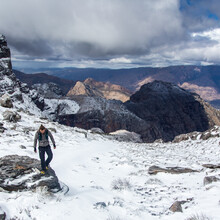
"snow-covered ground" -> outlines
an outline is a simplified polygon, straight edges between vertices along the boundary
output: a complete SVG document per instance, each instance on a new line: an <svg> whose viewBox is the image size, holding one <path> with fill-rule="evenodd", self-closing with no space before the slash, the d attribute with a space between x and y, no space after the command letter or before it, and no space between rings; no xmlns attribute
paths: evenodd
<svg viewBox="0 0 220 220"><path fill-rule="evenodd" d="M41 123L51 130L57 144L57 149L53 150L54 158L51 164L61 182L69 186L69 191L66 195L62 193L50 194L40 190L33 192L16 192L10 193L0 192L0 206L7 214L7 219L27 219L52 220L56 219L97 220L155 220L159 219L168 220L184 220L195 214L203 214L215 220L220 218L220 181L204 187L203 182L204 176L211 176L220 174L220 170L203 169L202 164L211 163L215 164L219 163L219 154L220 148L218 138L211 138L205 141L199 140L176 143L163 143L143 144L119 142L107 139L103 136L90 133L80 129L68 127L51 122L20 112L22 119L17 123L4 122L4 127L8 128L0 137L0 156L15 154L29 156L38 159L38 155L33 152L33 141L34 135ZM168 167L180 166L198 170L200 172L184 174L174 174L160 173L153 175L148 175L148 168L153 165ZM177 200L189 200L183 206L183 213L171 213L168 208ZM2 122L2 113L7 109L0 107L0 119ZM27 149L21 149L22 144Z"/></svg>

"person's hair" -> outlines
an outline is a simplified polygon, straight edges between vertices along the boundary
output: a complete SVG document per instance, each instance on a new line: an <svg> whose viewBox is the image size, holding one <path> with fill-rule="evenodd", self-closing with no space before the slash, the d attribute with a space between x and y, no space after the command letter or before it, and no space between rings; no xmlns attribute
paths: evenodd
<svg viewBox="0 0 220 220"><path fill-rule="evenodd" d="M41 127L40 125L39 130L43 130L46 129L41 123Z"/></svg>

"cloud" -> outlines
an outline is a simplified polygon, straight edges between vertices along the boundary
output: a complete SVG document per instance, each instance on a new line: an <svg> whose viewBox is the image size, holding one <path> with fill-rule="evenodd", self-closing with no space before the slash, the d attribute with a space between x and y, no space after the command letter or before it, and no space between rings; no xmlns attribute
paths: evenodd
<svg viewBox="0 0 220 220"><path fill-rule="evenodd" d="M7 38L12 51L12 56L17 59L17 63L21 60L30 60L34 61L45 60L50 64L55 63L62 66L61 62L67 65L79 64L92 66L97 65L115 66L122 65L165 65L182 63L209 62L220 62L215 56L218 55L218 41L210 35L200 34L209 31L213 31L219 29L220 6L220 2L216 0L212 0L208 1L204 0L135 0L137 1L129 0L61 0L8 0L10 1L0 0L1 5L0 10L0 32L4 34ZM216 36L220 36L219 31Z"/></svg>
<svg viewBox="0 0 220 220"><path fill-rule="evenodd" d="M60 1L56 0L30 0L13 0L7 1L1 0L0 17L0 29L7 37L11 46L21 53L25 53L31 56L52 56L70 57L81 56L96 57L127 54L142 54L148 52L152 47L169 42L175 41L182 38L183 31L181 25L180 14L178 8L178 2L175 0L159 0L155 1L147 0L139 0L135 1L131 0L114 0L110 1L98 0L75 0L71 1L67 0Z"/></svg>

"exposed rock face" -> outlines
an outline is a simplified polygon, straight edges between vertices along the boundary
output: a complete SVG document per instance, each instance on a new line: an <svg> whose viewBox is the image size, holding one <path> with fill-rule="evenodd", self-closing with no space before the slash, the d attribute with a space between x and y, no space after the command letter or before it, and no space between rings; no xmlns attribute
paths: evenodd
<svg viewBox="0 0 220 220"><path fill-rule="evenodd" d="M189 92L173 84L160 81L154 81L154 82L143 85L140 90L130 97L130 101L126 102L125 104L129 110L150 125L151 129L151 135L154 140L159 139L166 141L173 140L174 137L180 134L188 133L194 131L204 131L208 129L215 124L220 125L220 117L219 112L206 103L197 95ZM144 127L140 134L141 134L145 141L149 141L149 137L148 132Z"/></svg>
<svg viewBox="0 0 220 220"><path fill-rule="evenodd" d="M10 50L7 46L7 42L5 37L4 36L0 34L0 96L7 94L9 95L13 104L14 104L14 102L24 103L24 95L30 98L31 101L31 96L30 91L26 84L20 82L16 77L12 71L12 67L10 54Z"/></svg>
<svg viewBox="0 0 220 220"><path fill-rule="evenodd" d="M79 96L75 96L71 98L80 106L79 111L75 114L62 115L58 116L58 122L69 126L82 128L86 129L90 129L96 127L102 129L105 133L109 133L115 131L123 129L123 130L134 131L134 129L137 134L143 128L150 129L149 125L147 125L145 121L139 118L135 115L126 109L122 102L114 100L107 100L103 98L99 97Z"/></svg>
<svg viewBox="0 0 220 220"><path fill-rule="evenodd" d="M78 81L74 87L67 93L67 96L78 95L94 96L98 96L103 97L107 99L112 99L119 100L123 102L128 101L131 94L131 92L130 91L126 89L121 86L108 83L100 82L98 82L90 78L89 78L82 82Z"/></svg>
<svg viewBox="0 0 220 220"><path fill-rule="evenodd" d="M54 172L50 167L47 175L42 175L35 172L34 171L35 168L40 169L40 161L26 156L10 155L11 156L7 156L0 158L0 168L1 166L0 175L0 186L3 190L11 192L11 191L15 191L32 190L38 187L47 187L45 188L49 191L54 192L61 190L61 188L57 177Z"/></svg>
<svg viewBox="0 0 220 220"><path fill-rule="evenodd" d="M48 83L39 84L35 84L32 86L42 97L51 99L52 98L61 98L63 95L63 93L59 86L57 84L53 83L49 82L51 83L46 84Z"/></svg>

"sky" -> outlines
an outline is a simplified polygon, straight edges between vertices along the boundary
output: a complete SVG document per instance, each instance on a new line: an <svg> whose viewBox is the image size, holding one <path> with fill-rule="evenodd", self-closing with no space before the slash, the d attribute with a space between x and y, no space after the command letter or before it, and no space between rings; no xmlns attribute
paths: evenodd
<svg viewBox="0 0 220 220"><path fill-rule="evenodd" d="M87 67L102 68L127 68L143 66L151 66L156 67L160 66L181 65L203 65L220 64L220 0L214 0L97 0L0 0L0 33L6 36L11 51L13 68L18 69L32 68L69 67L78 67L83 68Z"/></svg>

